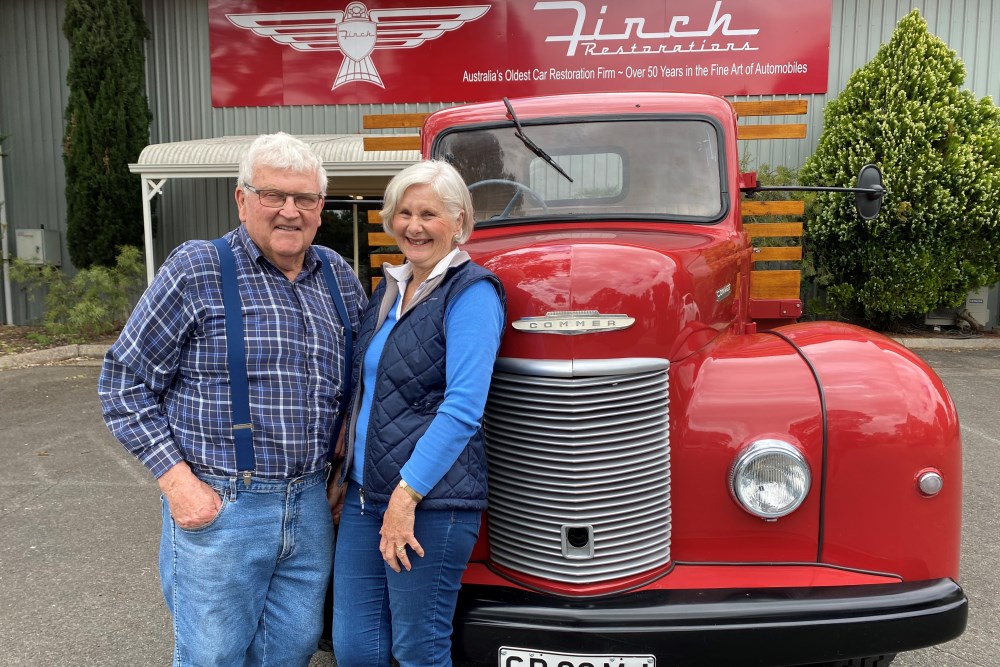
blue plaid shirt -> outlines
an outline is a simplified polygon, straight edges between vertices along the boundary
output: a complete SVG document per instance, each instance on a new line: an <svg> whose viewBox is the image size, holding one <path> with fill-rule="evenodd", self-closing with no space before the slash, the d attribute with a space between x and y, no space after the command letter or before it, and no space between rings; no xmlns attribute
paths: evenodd
<svg viewBox="0 0 1000 667"><path fill-rule="evenodd" d="M116 343L107 352L98 384L105 420L113 435L158 477L180 461L186 461L196 473L231 476L237 473L232 434L224 309L217 252L208 241L188 241L170 254L133 312ZM344 350L341 324L321 271L321 260L330 262L355 331L367 299L349 265L335 252L315 246L308 250L301 273L291 282L262 255L242 225L225 236L234 251L243 311L256 477L286 480L324 467L342 387L341 373Z"/></svg>

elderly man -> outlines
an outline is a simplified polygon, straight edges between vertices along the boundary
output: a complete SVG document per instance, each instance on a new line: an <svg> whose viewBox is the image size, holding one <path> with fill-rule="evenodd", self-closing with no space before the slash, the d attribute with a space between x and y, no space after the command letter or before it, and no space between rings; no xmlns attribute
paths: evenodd
<svg viewBox="0 0 1000 667"><path fill-rule="evenodd" d="M116 438L148 468L159 483L163 499L160 575L165 599L173 617L174 665L307 665L321 635L324 600L332 567L333 525L326 492L330 449L347 383L347 332L355 331L366 300L358 279L339 255L312 242L319 227L328 178L320 160L302 141L280 132L256 138L242 161L235 196L241 225L216 242L192 241L182 244L167 259L105 359L98 386L106 423Z"/></svg>

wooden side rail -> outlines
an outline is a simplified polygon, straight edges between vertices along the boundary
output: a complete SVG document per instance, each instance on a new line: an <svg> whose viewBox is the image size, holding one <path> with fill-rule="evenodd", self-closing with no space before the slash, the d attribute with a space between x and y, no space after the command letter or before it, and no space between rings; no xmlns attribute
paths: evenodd
<svg viewBox="0 0 1000 667"><path fill-rule="evenodd" d="M800 200L767 200L743 199L740 206L745 228L754 250L751 259L749 315L762 329L793 322L802 315L801 288L801 269L786 268L789 263L801 262L803 255L802 247L804 202ZM770 100L732 103L739 119L754 118L766 116L801 116L808 112L808 100ZM741 124L737 128L738 140L783 139L805 138L807 125L803 123L765 124ZM765 263L781 262L778 269L766 267ZM760 221L749 222L752 217Z"/></svg>
<svg viewBox="0 0 1000 667"><path fill-rule="evenodd" d="M776 139L800 139L806 137L806 124L763 124L761 125L739 125L737 129L737 136L739 140Z"/></svg>
<svg viewBox="0 0 1000 667"><path fill-rule="evenodd" d="M367 136L363 137L363 149L366 151L409 151L414 150L419 151L421 147L419 135L415 136L403 135L387 135L383 136Z"/></svg>
<svg viewBox="0 0 1000 667"><path fill-rule="evenodd" d="M808 110L808 100L766 100L764 101L741 101L733 102L732 105L740 117L783 115L805 115Z"/></svg>
<svg viewBox="0 0 1000 667"><path fill-rule="evenodd" d="M751 259L755 266L759 262L791 261L793 262L802 260L802 222L760 222L742 225L753 244L753 255ZM750 299L799 299L800 270L759 270L755 267L750 276ZM780 238L795 239L800 245L768 246L760 245L757 240ZM805 209L805 203L800 201L787 202L772 202L781 205L774 208L779 211L784 211L788 204L797 204L799 216ZM785 214L769 212L756 215L783 215ZM758 202L765 205L771 202Z"/></svg>
<svg viewBox="0 0 1000 667"><path fill-rule="evenodd" d="M803 115L807 113L808 100L772 100L770 101L740 102L732 102L739 118L767 116ZM806 138L807 124L791 123L788 124L767 124L739 125L737 131L738 139L742 140Z"/></svg>
<svg viewBox="0 0 1000 667"><path fill-rule="evenodd" d="M405 259L401 253L370 253L371 262L373 267L381 267L382 264L387 262L394 265L401 265Z"/></svg>
<svg viewBox="0 0 1000 667"><path fill-rule="evenodd" d="M779 324L783 321L793 321L802 315L802 304L800 299L801 269L763 269L757 265L764 262L799 262L802 258L801 240L803 233L802 221L779 220L771 222L745 223L744 228L751 240L753 251L751 260L753 264L750 276L750 315L751 319ZM743 202L743 215L747 216L749 208L754 216L778 217L792 215L802 216L804 212L804 201L783 201ZM795 245L762 245L760 239L783 239Z"/></svg>
<svg viewBox="0 0 1000 667"><path fill-rule="evenodd" d="M394 237L382 231L382 221L378 210L368 210L367 219L369 225L377 225L379 231L372 231L371 226L367 236L369 249L381 248L390 250L369 253L370 266L372 270L381 269L382 265L387 262L394 265L401 265L405 260L404 255L398 251ZM381 276L371 276L371 288L373 291L381 280Z"/></svg>
<svg viewBox="0 0 1000 667"><path fill-rule="evenodd" d="M420 129L429 113L401 113L399 114L372 114L363 116L362 125L364 130L385 129ZM363 137L363 147L365 151L377 151L420 150L421 146L419 133L415 135L409 134L403 135L395 134L367 136Z"/></svg>
<svg viewBox="0 0 1000 667"><path fill-rule="evenodd" d="M384 232L368 232L368 239L369 247L376 246L395 246L396 244L394 237ZM371 223L369 219L369 224L382 224L379 222Z"/></svg>
<svg viewBox="0 0 1000 667"><path fill-rule="evenodd" d="M429 113L397 113L393 114L370 114L363 116L363 129L369 129L421 128L425 120Z"/></svg>

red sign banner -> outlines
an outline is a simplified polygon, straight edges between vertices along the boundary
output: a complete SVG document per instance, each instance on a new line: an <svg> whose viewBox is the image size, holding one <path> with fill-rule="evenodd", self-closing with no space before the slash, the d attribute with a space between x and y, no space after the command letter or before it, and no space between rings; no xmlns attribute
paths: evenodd
<svg viewBox="0 0 1000 667"><path fill-rule="evenodd" d="M681 91L733 95L809 94L827 91L832 0L777 2L773 0L517 0L452 2L392 0L209 0L212 93L213 107L481 101L509 97L578 92L643 91Z"/></svg>

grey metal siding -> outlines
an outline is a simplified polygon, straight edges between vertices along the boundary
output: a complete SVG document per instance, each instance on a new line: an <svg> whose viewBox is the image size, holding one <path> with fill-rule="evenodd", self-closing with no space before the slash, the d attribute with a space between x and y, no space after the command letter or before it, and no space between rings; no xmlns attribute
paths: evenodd
<svg viewBox="0 0 1000 667"><path fill-rule="evenodd" d="M150 143L163 143L234 134L221 122L213 124L214 112L211 107L208 27L208 9L206 0L154 1L143 2L145 19L152 35L146 46L146 65L147 87L153 119L150 131ZM232 179L170 179L155 203L155 255L160 262L181 242L194 238L215 238L238 224L230 198L236 182Z"/></svg>
<svg viewBox="0 0 1000 667"><path fill-rule="evenodd" d="M61 31L64 0L45 0L14 2L0 2L0 134L8 136L3 145L8 244L11 255L16 254L16 230L44 228L58 231L63 242L61 257L64 270L72 271L65 248L66 201L64 196L65 184L62 155L63 114L69 96L65 81L68 62L68 45ZM15 322L33 321L43 313L41 302L29 300L27 291L14 284L11 290L12 312ZM4 313L3 293L0 289L0 313Z"/></svg>

